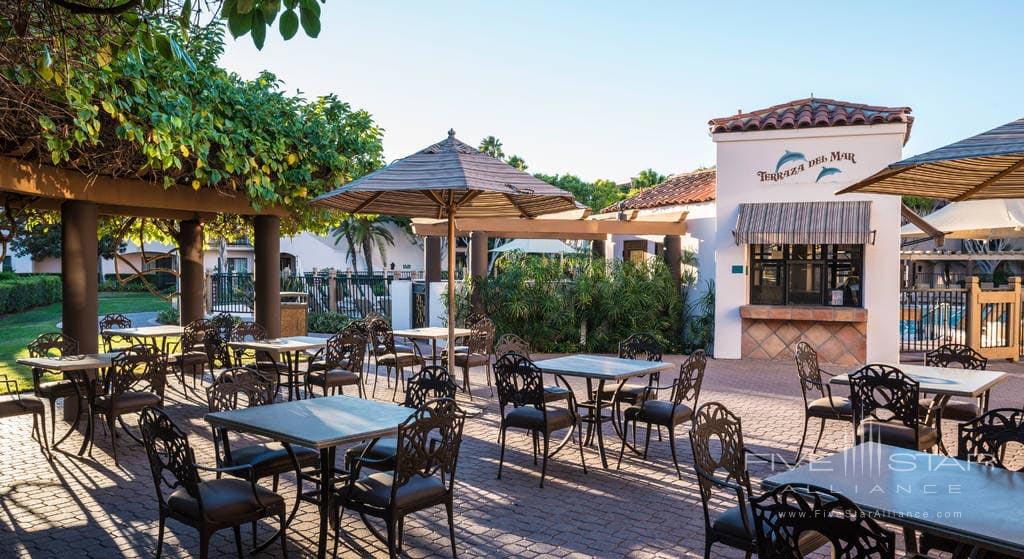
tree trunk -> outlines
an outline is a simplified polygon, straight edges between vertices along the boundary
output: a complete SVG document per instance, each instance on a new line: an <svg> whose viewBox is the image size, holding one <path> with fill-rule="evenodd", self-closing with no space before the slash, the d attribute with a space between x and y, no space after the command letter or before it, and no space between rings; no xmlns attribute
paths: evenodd
<svg viewBox="0 0 1024 559"><path fill-rule="evenodd" d="M368 235L362 242L362 247L363 253L365 260L367 272L368 276L373 274L372 257L372 243Z"/></svg>

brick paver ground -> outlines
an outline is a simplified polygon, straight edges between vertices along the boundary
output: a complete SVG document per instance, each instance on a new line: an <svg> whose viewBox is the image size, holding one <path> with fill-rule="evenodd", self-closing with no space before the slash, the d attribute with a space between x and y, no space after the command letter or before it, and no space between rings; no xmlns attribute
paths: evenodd
<svg viewBox="0 0 1024 559"><path fill-rule="evenodd" d="M477 387L475 404L484 408L468 420L457 476L456 515L459 554L463 557L698 557L703 553L703 515L693 470L689 442L684 431L678 438L685 479L676 479L666 442L653 441L647 462L628 455L620 469L600 470L596 449L585 450L590 473L583 474L572 445L551 461L545 489L538 488L539 468L532 465L531 445L526 435L510 435L504 479L496 480L498 408L485 387ZM59 452L51 463L44 459L35 443L29 439L30 419L0 420L0 557L80 557L85 558L152 557L157 535L157 512L153 485L143 449L124 437L120 442L120 467L115 467L109 453L109 437L100 430L92 459ZM790 363L711 360L700 400L722 402L742 418L746 442L759 450L793 458L802 425L802 406L793 367ZM405 546L408 557L449 557L450 550L443 508L414 516L406 522ZM204 407L169 390L167 408L175 420L187 429L201 464L215 465L209 427L202 419ZM387 556L385 551L354 515L346 515L340 556ZM315 549L317 518L315 506L304 504L289 532L290 557L306 557ZM991 367L1011 371L1013 377L994 392L992 406L1021 406L1024 402L1024 367L1000 363ZM169 521L164 557L190 557L198 554L195 531ZM849 427L831 422L818 454L833 452L849 444ZM214 537L212 557L231 557L235 552L230 530ZM770 471L757 461L750 466L755 483ZM723 546L715 546L713 557L742 557ZM74 434L62 447L74 451L81 439ZM287 478L280 489L287 496L293 495L294 487ZM618 451L610 425L606 429L611 451ZM947 425L947 445L953 445L955 427ZM277 557L281 549L275 545L260 556ZM265 536L272 528L267 524L260 529ZM248 547L248 529L242 532ZM481 384L483 373L473 376Z"/></svg>

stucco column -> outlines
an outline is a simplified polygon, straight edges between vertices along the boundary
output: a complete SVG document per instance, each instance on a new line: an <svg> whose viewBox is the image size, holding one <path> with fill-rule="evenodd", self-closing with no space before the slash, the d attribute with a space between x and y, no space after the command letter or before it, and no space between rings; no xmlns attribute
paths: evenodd
<svg viewBox="0 0 1024 559"><path fill-rule="evenodd" d="M682 247L681 236L677 235L669 235L664 238L663 246L665 261L667 266L672 276L676 289L680 289L681 279L681 265Z"/></svg>
<svg viewBox="0 0 1024 559"><path fill-rule="evenodd" d="M66 201L61 204L62 236L62 287L63 291L62 310L63 331L65 335L77 340L80 353L96 353L98 349L98 242L97 234L98 209L95 203L76 201Z"/></svg>
<svg viewBox="0 0 1024 559"><path fill-rule="evenodd" d="M280 277L280 218L272 215L261 215L254 218L255 256L254 298L255 308L255 321L263 326L270 338L280 337L281 326Z"/></svg>
<svg viewBox="0 0 1024 559"><path fill-rule="evenodd" d="M427 237L425 243L425 260L424 264L425 276L425 281L428 283L441 281L441 237Z"/></svg>
<svg viewBox="0 0 1024 559"><path fill-rule="evenodd" d="M179 301L180 313L180 321L182 325L204 318L203 233L203 226L199 220L188 220L179 222L179 231L177 240L179 249L180 275L181 292Z"/></svg>

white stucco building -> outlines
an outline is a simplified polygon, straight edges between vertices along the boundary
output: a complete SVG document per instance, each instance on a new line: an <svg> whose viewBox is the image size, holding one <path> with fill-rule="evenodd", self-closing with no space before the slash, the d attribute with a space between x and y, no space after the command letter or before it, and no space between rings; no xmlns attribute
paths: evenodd
<svg viewBox="0 0 1024 559"><path fill-rule="evenodd" d="M821 99L804 99L760 110L712 120L710 125L717 152L717 183L715 251L716 303L715 357L790 359L797 343L806 339L826 362L850 364L872 361L899 361L900 198L892 196L834 194L900 159L913 119L906 107L878 107Z"/></svg>

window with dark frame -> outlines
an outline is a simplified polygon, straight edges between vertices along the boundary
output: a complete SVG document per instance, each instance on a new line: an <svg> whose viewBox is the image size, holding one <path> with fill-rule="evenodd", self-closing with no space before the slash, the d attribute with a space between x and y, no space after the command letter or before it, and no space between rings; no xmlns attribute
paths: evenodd
<svg viewBox="0 0 1024 559"><path fill-rule="evenodd" d="M756 245L750 245L750 304L775 305L814 305L862 307L861 281L863 269L863 245L849 244L779 245Z"/></svg>

